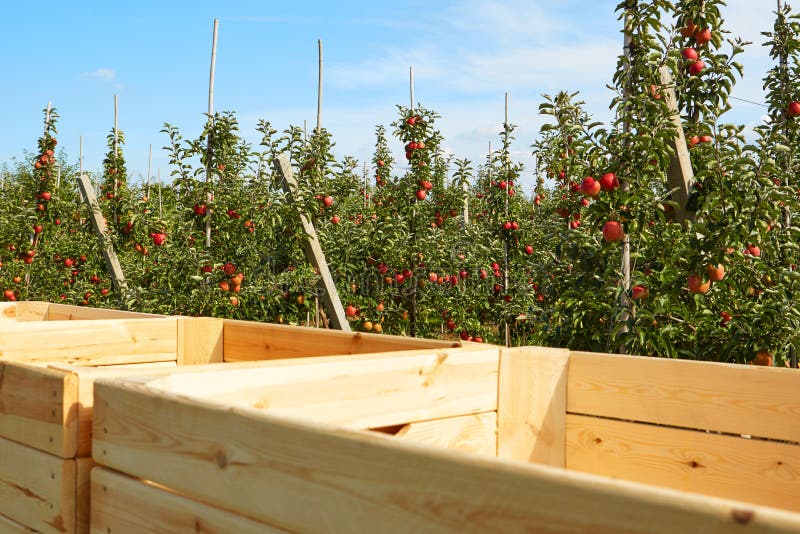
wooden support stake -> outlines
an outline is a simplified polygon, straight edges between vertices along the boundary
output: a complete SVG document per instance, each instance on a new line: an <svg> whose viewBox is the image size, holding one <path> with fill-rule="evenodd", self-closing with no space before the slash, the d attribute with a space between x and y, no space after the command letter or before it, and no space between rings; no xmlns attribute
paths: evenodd
<svg viewBox="0 0 800 534"><path fill-rule="evenodd" d="M149 146L149 154L147 172L147 176L146 197L149 202L150 194L151 175L152 153L152 143Z"/></svg>
<svg viewBox="0 0 800 534"><path fill-rule="evenodd" d="M108 239L107 227L90 181L88 175L83 174L78 177L78 182L83 198L91 212L91 221L95 231L101 242L101 250L106 263L107 269L112 279L113 284L116 289L123 292L127 290L127 286L122 269L114 249L113 245ZM121 302L124 308L124 298Z"/></svg>
<svg viewBox="0 0 800 534"><path fill-rule="evenodd" d="M321 120L322 98L323 69L323 53L322 42L321 38L318 42L318 93L317 112L316 133L319 134L321 129Z"/></svg>
<svg viewBox="0 0 800 534"><path fill-rule="evenodd" d="M214 18L213 25L212 47L210 69L208 99L208 120L213 124L214 79L215 75L216 55L218 30L219 20ZM210 248L211 244L211 219L212 209L207 209L205 217L205 244L206 248ZM211 180L211 175L212 135L209 133L207 151L207 162L205 172L207 185ZM213 200L213 194L209 186L206 197L207 204L211 204Z"/></svg>
<svg viewBox="0 0 800 534"><path fill-rule="evenodd" d="M350 327L345 315L344 310L313 224L305 214L301 212L300 218L305 236L303 240L303 247L306 258L319 273L320 277L319 286L322 294L321 298L325 307L330 313L330 321L333 328L350 332ZM283 153L273 161L274 167L281 179L283 188L287 195L289 202L293 202L299 185L294 177L288 153Z"/></svg>
<svg viewBox="0 0 800 534"><path fill-rule="evenodd" d="M670 188L675 191L672 198L678 205L675 209L675 221L683 222L690 217L686 209L690 190L694 177L691 161L677 104L674 82L668 66L662 66L659 70L660 78L662 86L661 90L670 113L672 122L675 129L675 136L672 144L674 153L670 160L667 176Z"/></svg>
<svg viewBox="0 0 800 534"><path fill-rule="evenodd" d="M414 100L414 76L413 65L409 69L409 77L410 99L410 111L413 112L415 107Z"/></svg>

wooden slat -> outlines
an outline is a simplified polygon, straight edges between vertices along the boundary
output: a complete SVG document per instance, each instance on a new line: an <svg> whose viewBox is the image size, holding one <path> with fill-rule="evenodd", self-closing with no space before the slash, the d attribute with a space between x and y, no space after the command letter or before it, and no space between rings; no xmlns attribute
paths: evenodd
<svg viewBox="0 0 800 534"><path fill-rule="evenodd" d="M320 300L327 311L333 328L347 332L351 330L333 278L330 271L313 223L303 210L299 209L299 217L303 232L302 241L302 246L307 260L319 275L318 287L320 291ZM281 186L286 194L286 198L290 204L295 202L299 186L292 170L289 153L284 153L273 159L273 166L280 179Z"/></svg>
<svg viewBox="0 0 800 534"><path fill-rule="evenodd" d="M16 441L55 455L67 458L75 456L77 448L78 415L77 411L78 393L78 384L75 376L64 372L14 363L0 362L0 436Z"/></svg>
<svg viewBox="0 0 800 534"><path fill-rule="evenodd" d="M578 473L550 467L499 460L431 448L370 432L337 430L325 425L313 425L151 390L104 380L97 385L95 460L99 463L163 485L280 528L305 532L465 532L623 532L627 533L740 532L746 523L748 533L795 532L800 528L800 516L788 512Z"/></svg>
<svg viewBox="0 0 800 534"><path fill-rule="evenodd" d="M0 515L0 532L7 534L25 534L34 533L37 532L25 526L2 515Z"/></svg>
<svg viewBox="0 0 800 534"><path fill-rule="evenodd" d="M48 312L48 320L52 321L61 320L90 320L113 319L133 319L161 318L165 317L161 315L124 311L112 309L105 309L49 303Z"/></svg>
<svg viewBox="0 0 800 534"><path fill-rule="evenodd" d="M282 533L286 531L241 516L182 496L141 480L137 480L104 468L96 468L92 473L92 532L99 534L122 532L146 532L154 534L169 534L194 533L213 534L248 533L259 534Z"/></svg>
<svg viewBox="0 0 800 534"><path fill-rule="evenodd" d="M800 512L800 446L796 445L695 431L575 415L569 415L567 419L567 468L579 471L629 480L793 510Z"/></svg>
<svg viewBox="0 0 800 534"><path fill-rule="evenodd" d="M0 305L0 321L16 321L16 314L17 310L15 302L2 302Z"/></svg>
<svg viewBox="0 0 800 534"><path fill-rule="evenodd" d="M497 385L498 353L495 348L482 351L460 352L456 351L428 353L422 355L391 358L356 358L344 361L322 362L315 365L305 362L298 365L267 366L233 372L215 372L172 375L163 382L170 391L203 396L224 404L278 412L302 418L309 418L343 426L362 429L478 413L497 409Z"/></svg>
<svg viewBox="0 0 800 534"><path fill-rule="evenodd" d="M479 414L460 416L436 420L411 423L405 425L393 436L396 438L428 445L496 457L497 453L497 413L493 411Z"/></svg>
<svg viewBox="0 0 800 534"><path fill-rule="evenodd" d="M177 365L191 365L215 363L223 363L223 319L204 317L179 317L178 325Z"/></svg>
<svg viewBox="0 0 800 534"><path fill-rule="evenodd" d="M595 415L675 426L794 441L800 441L800 375L796 370L705 362L570 352L567 410L572 413Z"/></svg>
<svg viewBox="0 0 800 534"><path fill-rule="evenodd" d="M675 131L675 135L671 143L674 152L671 156L667 173L669 187L674 190L672 197L677 205L675 209L675 221L682 222L691 215L686 208L694 176L691 160L684 133L683 126L678 107L675 86L670 67L665 65L659 68L659 73L664 99L670 114L670 121Z"/></svg>
<svg viewBox="0 0 800 534"><path fill-rule="evenodd" d="M500 360L498 413L498 454L501 458L540 463L557 467L564 467L564 434L567 392L567 372L569 357L569 350L538 347L502 349Z"/></svg>
<svg viewBox="0 0 800 534"><path fill-rule="evenodd" d="M114 288L120 291L124 294L127 290L127 285L121 265L117 256L105 222L105 218L99 205L88 174L80 174L77 178L78 185L83 199L90 211L90 219L96 235L100 243L100 248L106 264L107 271L112 280Z"/></svg>
<svg viewBox="0 0 800 534"><path fill-rule="evenodd" d="M329 330L232 320L224 320L224 361L248 361L316 356L356 354L432 348L458 347L458 343L454 342L364 333L351 333Z"/></svg>
<svg viewBox="0 0 800 534"><path fill-rule="evenodd" d="M50 304L46 302L32 301L21 301L17 303L16 320L20 322L29 321L43 321L48 319L49 308Z"/></svg>
<svg viewBox="0 0 800 534"><path fill-rule="evenodd" d="M75 528L76 512L75 500L76 480L76 460L59 458L11 441L0 438L0 514L31 528L44 533L57 532L73 532Z"/></svg>
<svg viewBox="0 0 800 534"><path fill-rule="evenodd" d="M45 321L9 324L0 322L0 360L28 362L81 362L93 365L105 365L175 360L177 347L177 326L175 317L152 319L111 319L68 323L61 321Z"/></svg>
<svg viewBox="0 0 800 534"><path fill-rule="evenodd" d="M91 457L76 458L76 533L81 534L90 532L90 513L91 495L90 474L94 466L94 462Z"/></svg>

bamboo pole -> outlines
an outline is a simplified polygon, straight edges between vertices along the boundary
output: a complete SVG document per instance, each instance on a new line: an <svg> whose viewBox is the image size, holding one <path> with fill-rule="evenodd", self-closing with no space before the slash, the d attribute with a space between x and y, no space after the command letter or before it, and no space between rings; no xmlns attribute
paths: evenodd
<svg viewBox="0 0 800 534"><path fill-rule="evenodd" d="M159 218L162 219L163 217L162 193L162 186L160 172L160 167L157 171L158 189L158 194L159 214Z"/></svg>
<svg viewBox="0 0 800 534"><path fill-rule="evenodd" d="M623 291L620 300L620 304L622 311L620 314L620 320L623 324L619 331L622 334L627 334L629 330L628 325L630 314L628 310L629 302L628 296L631 288L630 251L630 236L626 233L623 239L621 250L621 267ZM630 91L631 53L632 38L632 33L629 29L630 20L631 18L630 11L626 11L624 22L624 52L626 60L625 65L626 74L625 79L625 97L627 97ZM630 122L626 120L623 124L623 130L625 134L630 133L631 129ZM626 354L627 351L624 343L620 343L618 348L619 354ZM625 189L629 188L630 184L622 184Z"/></svg>
<svg viewBox="0 0 800 534"><path fill-rule="evenodd" d="M414 94L414 70L412 65L409 69L409 78L410 100L410 111L413 112L415 108L415 102L414 104L415 99Z"/></svg>
<svg viewBox="0 0 800 534"><path fill-rule="evenodd" d="M507 233L504 242L504 291L507 296L509 290L509 237ZM506 347L511 347L510 330L510 325L507 317L504 321L504 338ZM508 130L508 115L509 107L508 92L505 92L505 99L504 124L504 130ZM508 189L504 190L504 213L507 221L509 214L509 198ZM507 157L503 163L506 174L506 178L508 178L509 168L509 162ZM509 184L507 187L511 187Z"/></svg>
<svg viewBox="0 0 800 534"><path fill-rule="evenodd" d="M316 133L319 135L321 128L322 91L323 81L323 48L322 41L320 38L318 41L318 88L317 111Z"/></svg>
<svg viewBox="0 0 800 534"><path fill-rule="evenodd" d="M51 120L51 114L52 106L51 101L48 101L47 107L46 110L45 133L46 135L46 133L49 128L49 127Z"/></svg>
<svg viewBox="0 0 800 534"><path fill-rule="evenodd" d="M367 167L366 160L363 165L363 172L364 196L363 201L364 199L364 206L366 210L367 205L368 191L367 186L368 188L367 181Z"/></svg>
<svg viewBox="0 0 800 534"><path fill-rule="evenodd" d="M118 95L114 93L114 139L113 144L114 154L116 158L118 155L118 143L119 139L118 128Z"/></svg>
<svg viewBox="0 0 800 534"><path fill-rule="evenodd" d="M146 197L149 203L150 195L151 175L152 153L152 143L149 146L149 152L147 172L147 176Z"/></svg>
<svg viewBox="0 0 800 534"><path fill-rule="evenodd" d="M213 28L212 45L210 65L208 97L208 119L213 126L214 99L214 84L216 60L218 29L219 21L215 18L213 22ZM211 178L211 161L213 141L211 132L208 134L207 145L206 182L209 188L206 194L207 203L210 205L213 200L213 193L210 186ZM205 217L205 244L206 248L210 248L211 244L211 219L212 209L207 209Z"/></svg>

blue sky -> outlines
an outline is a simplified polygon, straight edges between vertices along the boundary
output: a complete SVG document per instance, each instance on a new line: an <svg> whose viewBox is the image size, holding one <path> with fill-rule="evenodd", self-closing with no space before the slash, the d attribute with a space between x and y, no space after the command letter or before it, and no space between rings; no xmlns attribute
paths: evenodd
<svg viewBox="0 0 800 534"><path fill-rule="evenodd" d="M33 2L9 2L4 6L6 47L3 62L6 77L0 88L4 126L0 130L0 162L23 157L23 150L33 150L42 127L42 110L50 100L60 113L59 144L71 161L78 161L79 136L83 136L85 169L98 172L106 147L106 137L113 126L113 95L118 93L130 176L146 175L149 144L154 145L153 176L159 167L163 178L169 174L161 129L166 121L179 127L186 138L198 135L206 109L213 18L220 19L214 109L237 111L244 137L257 141L254 125L262 117L279 130L308 121L311 130L316 116L317 38L324 41L323 125L333 133L336 154L370 160L375 126L396 119L396 104L408 105L408 68L415 66L415 100L443 115L438 124L449 152L477 161L485 157L490 141L496 146L503 121L504 92L510 93L510 122L518 125L515 157L532 168L530 147L543 120L536 112L542 95L563 89L580 92L588 111L603 121L609 118L610 82L621 47L620 24L613 10L617 0L512 0L500 2L470 0L382 2L348 1L329 2L183 1L98 2L77 0L44 6ZM760 32L771 28L775 4L770 0L730 0L723 13L732 32L754 42L742 58L746 73L733 95L760 102L762 78L770 65ZM765 108L736 101L726 120L752 126L760 121Z"/></svg>

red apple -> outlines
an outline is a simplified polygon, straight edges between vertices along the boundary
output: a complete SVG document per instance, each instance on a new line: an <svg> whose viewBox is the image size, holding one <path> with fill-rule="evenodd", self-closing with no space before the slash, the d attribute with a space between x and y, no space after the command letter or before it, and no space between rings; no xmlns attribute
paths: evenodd
<svg viewBox="0 0 800 534"><path fill-rule="evenodd" d="M724 265L720 264L715 265L711 264L707 266L707 273L710 281L715 282L719 282L724 278L725 274Z"/></svg>
<svg viewBox="0 0 800 534"><path fill-rule="evenodd" d="M617 241L622 241L624 237L624 230L621 223L617 221L607 221L603 226L602 230L603 236L605 240L610 242Z"/></svg>
<svg viewBox="0 0 800 534"><path fill-rule="evenodd" d="M533 246L531 245L526 245L524 249L526 254L531 255L533 254L534 250Z"/></svg>
<svg viewBox="0 0 800 534"><path fill-rule="evenodd" d="M349 317L354 317L357 313L357 309L356 307L352 305L348 305L345 310L346 315Z"/></svg>
<svg viewBox="0 0 800 534"><path fill-rule="evenodd" d="M697 76L705 69L706 65L702 60L699 60L694 62L689 65L689 73L692 75Z"/></svg>
<svg viewBox="0 0 800 534"><path fill-rule="evenodd" d="M334 200L332 196L327 196L322 199L323 204L325 207L329 207L333 205Z"/></svg>
<svg viewBox="0 0 800 534"><path fill-rule="evenodd" d="M686 59L692 61L696 61L699 59L699 55L696 49L692 48L685 48L681 51L681 55Z"/></svg>
<svg viewBox="0 0 800 534"><path fill-rule="evenodd" d="M787 114L792 117L796 117L800 116L800 102L796 101L793 101L788 105L787 110Z"/></svg>
<svg viewBox="0 0 800 534"><path fill-rule="evenodd" d="M339 224L340 222L340 217L337 215L333 215L331 219L331 223L334 224Z"/></svg>
<svg viewBox="0 0 800 534"><path fill-rule="evenodd" d="M711 41L712 33L707 27L706 29L701 30L694 36L696 42L700 47Z"/></svg>
<svg viewBox="0 0 800 534"><path fill-rule="evenodd" d="M632 288L631 293L633 299L641 300L646 299L649 295L649 289L641 285L637 285Z"/></svg>
<svg viewBox="0 0 800 534"><path fill-rule="evenodd" d="M711 280L704 282L701 276L695 273L689 276L687 281L690 292L694 294L703 294L707 293L710 288Z"/></svg>
<svg viewBox="0 0 800 534"><path fill-rule="evenodd" d="M167 235L164 233L153 233L152 236L153 243L155 246L159 246L163 245L167 238Z"/></svg>
<svg viewBox="0 0 800 534"><path fill-rule="evenodd" d="M416 195L417 199L421 201L425 200L427 196L427 192L423 189L419 189L418 191L417 189Z"/></svg>
<svg viewBox="0 0 800 534"><path fill-rule="evenodd" d="M591 197L595 197L600 193L601 187L601 183L590 176L587 176L583 181L581 185L581 192L585 195Z"/></svg>
<svg viewBox="0 0 800 534"><path fill-rule="evenodd" d="M610 172L605 174L600 178L599 182L602 190L607 191L612 191L618 188L620 184L618 179L615 174Z"/></svg>

